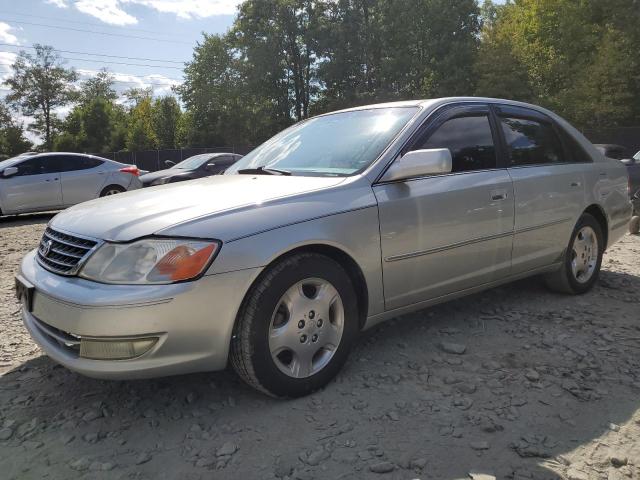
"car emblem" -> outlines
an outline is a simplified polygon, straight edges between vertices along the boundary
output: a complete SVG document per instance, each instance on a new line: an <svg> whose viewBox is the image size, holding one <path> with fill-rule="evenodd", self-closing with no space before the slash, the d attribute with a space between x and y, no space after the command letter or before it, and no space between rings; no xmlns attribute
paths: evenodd
<svg viewBox="0 0 640 480"><path fill-rule="evenodd" d="M50 240L46 240L45 242L44 240L41 250L41 254L45 257L47 257L49 254L51 250L52 246L52 241Z"/></svg>

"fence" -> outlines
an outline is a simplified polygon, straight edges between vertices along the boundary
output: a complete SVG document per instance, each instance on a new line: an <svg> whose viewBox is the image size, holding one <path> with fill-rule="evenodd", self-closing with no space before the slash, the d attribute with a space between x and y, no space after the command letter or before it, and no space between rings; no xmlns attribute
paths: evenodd
<svg viewBox="0 0 640 480"><path fill-rule="evenodd" d="M225 147L189 148L178 149L154 150L132 152L127 151L100 153L96 155L123 163L128 164L133 164L141 169L151 171L157 171L166 168L165 161L169 160L170 162L178 163L194 155L206 153L234 153L244 155L250 152L255 147L251 146L229 146Z"/></svg>
<svg viewBox="0 0 640 480"><path fill-rule="evenodd" d="M629 149L632 155L639 151L640 151L640 127L616 127L614 128L588 129L582 132L593 144L614 144L621 145Z"/></svg>
<svg viewBox="0 0 640 480"><path fill-rule="evenodd" d="M177 163L194 155L205 153L219 153L226 152L244 155L250 152L255 147L251 146L225 146L223 147L191 148L130 152L126 151L118 152L101 153L97 155L127 164L134 164L143 170L154 171L166 168L164 161L168 160ZM640 151L640 127L615 127L617 128L589 129L582 131L591 142L599 144L618 144L626 147L633 153Z"/></svg>

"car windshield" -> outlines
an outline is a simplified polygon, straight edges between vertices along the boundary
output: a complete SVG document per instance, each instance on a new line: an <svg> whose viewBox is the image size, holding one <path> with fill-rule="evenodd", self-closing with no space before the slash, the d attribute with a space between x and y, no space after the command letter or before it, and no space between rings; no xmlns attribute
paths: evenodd
<svg viewBox="0 0 640 480"><path fill-rule="evenodd" d="M633 158L638 161L640 161L640 151L636 153Z"/></svg>
<svg viewBox="0 0 640 480"><path fill-rule="evenodd" d="M212 158L211 154L201 154L190 157L170 168L178 169L193 170L199 168L203 164Z"/></svg>
<svg viewBox="0 0 640 480"><path fill-rule="evenodd" d="M28 156L25 156L20 155L1 161L0 162L0 171L6 168L14 165L20 161L24 159L28 158Z"/></svg>
<svg viewBox="0 0 640 480"><path fill-rule="evenodd" d="M253 173L274 171L293 175L316 176L347 176L360 172L370 165L417 112L418 107L391 107L361 110L332 114L313 118L299 123L278 134L248 154L227 170L225 174Z"/></svg>

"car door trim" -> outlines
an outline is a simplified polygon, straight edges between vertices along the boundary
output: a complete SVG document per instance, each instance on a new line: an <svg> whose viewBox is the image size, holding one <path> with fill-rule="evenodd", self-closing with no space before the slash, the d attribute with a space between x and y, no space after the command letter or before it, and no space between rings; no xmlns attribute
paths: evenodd
<svg viewBox="0 0 640 480"><path fill-rule="evenodd" d="M385 258L385 262L392 262L429 255L474 244L506 237L513 235L513 230L502 233L475 238L443 246L420 251L390 256Z"/></svg>
<svg viewBox="0 0 640 480"><path fill-rule="evenodd" d="M518 234L524 233L535 230L548 227L565 223L571 222L573 219L569 217L564 218L553 221L544 223L518 229L516 229L514 233L517 235Z"/></svg>

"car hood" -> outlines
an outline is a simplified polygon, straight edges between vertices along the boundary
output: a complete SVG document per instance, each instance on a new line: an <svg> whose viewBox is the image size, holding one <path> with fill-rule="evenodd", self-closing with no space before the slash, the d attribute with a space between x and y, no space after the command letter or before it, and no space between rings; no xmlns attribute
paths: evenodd
<svg viewBox="0 0 640 480"><path fill-rule="evenodd" d="M370 187L368 199L350 201L351 196L343 192L342 196L330 195L346 178L268 176L262 175L220 175L182 183L164 185L142 190L136 190L79 204L60 213L50 222L53 228L79 235L114 241L126 241L149 235L171 235L191 237L216 238L225 241L291 223L346 210L353 202L356 208L372 201Z"/></svg>

